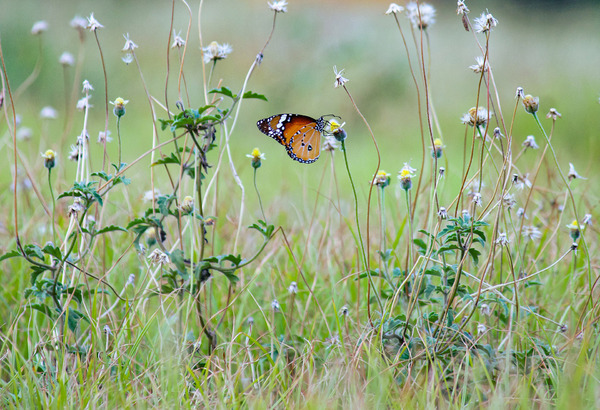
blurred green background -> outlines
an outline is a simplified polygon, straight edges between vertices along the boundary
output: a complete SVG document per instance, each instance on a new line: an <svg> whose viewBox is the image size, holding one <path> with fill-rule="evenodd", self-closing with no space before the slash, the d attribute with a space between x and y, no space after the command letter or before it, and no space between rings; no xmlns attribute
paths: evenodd
<svg viewBox="0 0 600 410"><path fill-rule="evenodd" d="M408 68L405 50L393 16L385 16L389 1L307 1L289 1L288 13L278 15L274 36L264 54L264 61L249 81L248 89L265 94L270 101L245 100L232 141L236 164L245 180L251 181L251 169L244 155L257 145L268 157L261 178L271 181L287 176L266 198L276 195L278 190L310 178L316 179L330 163L323 159L309 166L290 161L282 147L256 130L256 120L276 113L292 112L310 115L337 114L347 123L349 157L358 181L368 181L377 161L370 136L342 89L334 89L333 65L344 69L348 88L373 129L382 150L382 167L394 175L406 161L418 167L421 154L415 90ZM124 32L140 46L136 51L150 94L164 101L168 40L172 2L162 0L114 1L61 1L3 0L0 20L2 47L11 86L15 89L30 75L38 57L39 38L30 34L32 24L45 19L50 27L43 37L43 69L33 85L15 102L24 126L34 129L34 139L19 145L31 163L39 162L39 152L48 148L57 149L62 160L68 155L68 147L56 147L63 129L62 117L48 125L48 132L41 136L40 108L51 104L63 116L65 89L59 57L64 50L77 55L78 35L68 24L75 15L87 17L92 11L105 28L97 32L107 65L109 101L119 96L131 100L121 124L125 142L124 162L130 162L151 147L150 111L136 65L121 62ZM592 176L598 169L600 114L600 4L596 1L467 1L471 20L487 9L500 21L490 39L490 58L506 121L511 122L516 87L523 86L526 92L540 97L540 114L549 130L551 122L544 117L551 106L562 113L553 141L559 149L561 166L566 170L572 161L581 175ZM429 1L437 10L437 22L428 29L431 51L431 95L443 133L450 176L461 173L464 130L459 118L475 104L478 76L467 68L480 54L472 34L463 29L454 1ZM273 17L265 0L205 1L201 19L204 46L214 40L233 45L233 54L216 65L211 87L220 79L234 91L239 90L250 65L269 34ZM98 131L104 128L104 86L98 50L93 34L86 33L83 77L95 86L89 127L93 150L101 151L95 141ZM191 2L191 28L184 71L192 106L203 106L201 57L198 34L198 1ZM543 138L532 119L519 106L514 133L515 154L527 135L534 134L541 146ZM185 36L190 17L183 3L176 0L173 28ZM172 111L177 97L177 52L172 49L168 94ZM74 142L84 120L78 111L68 141ZM405 34L410 36L410 27L404 15L399 17ZM136 168L135 172L145 176L147 164ZM114 117L110 116L110 129L116 138ZM108 148L116 162L116 142ZM64 172L74 172L75 164L70 162ZM4 184L10 177L7 171L2 178ZM10 150L4 149L6 158L11 159ZM167 117L159 109L158 118Z"/></svg>

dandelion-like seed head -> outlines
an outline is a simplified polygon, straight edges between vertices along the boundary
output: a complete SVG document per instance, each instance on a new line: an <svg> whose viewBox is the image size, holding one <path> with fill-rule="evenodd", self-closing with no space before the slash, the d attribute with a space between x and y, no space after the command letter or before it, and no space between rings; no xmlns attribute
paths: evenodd
<svg viewBox="0 0 600 410"><path fill-rule="evenodd" d="M194 208L194 201L193 197L188 195L184 197L179 207L180 211L184 214L189 214L193 212Z"/></svg>
<svg viewBox="0 0 600 410"><path fill-rule="evenodd" d="M206 47L202 48L204 63L208 63L213 62L227 58L229 54L233 51L232 46L226 43L220 45L217 41L213 41Z"/></svg>
<svg viewBox="0 0 600 410"><path fill-rule="evenodd" d="M440 207L438 212L437 213L438 217L441 219L447 219L448 217L447 209L444 207Z"/></svg>
<svg viewBox="0 0 600 410"><path fill-rule="evenodd" d="M417 4L416 2L411 2L406 5L407 16L411 23L414 29L425 30L430 26L435 23L435 15L436 11L434 7L426 3Z"/></svg>
<svg viewBox="0 0 600 410"><path fill-rule="evenodd" d="M477 192L472 194L472 202L477 206L482 206L482 197L481 193Z"/></svg>
<svg viewBox="0 0 600 410"><path fill-rule="evenodd" d="M297 282L293 281L292 281L289 286L288 289L288 293L293 295L297 294L298 290L298 287Z"/></svg>
<svg viewBox="0 0 600 410"><path fill-rule="evenodd" d="M458 0L457 3L457 15L464 15L469 13L470 11L467 7L464 2L464 0Z"/></svg>
<svg viewBox="0 0 600 410"><path fill-rule="evenodd" d="M39 35L48 30L48 24L47 22L42 20L43 21L38 21L34 23L31 30L31 34L34 35Z"/></svg>
<svg viewBox="0 0 600 410"><path fill-rule="evenodd" d="M246 155L246 157L251 158L251 164L254 169L258 169L262 164L262 162L261 161L266 159L265 154L260 152L259 148L254 148L252 152L250 154Z"/></svg>
<svg viewBox="0 0 600 410"><path fill-rule="evenodd" d="M41 155L44 160L44 166L49 170L50 170L55 167L56 163L56 152L50 149L48 150L47 150L43 153Z"/></svg>
<svg viewBox="0 0 600 410"><path fill-rule="evenodd" d="M156 248L148 257L148 258L154 264L164 265L170 263L170 259L168 255L161 251L160 249Z"/></svg>
<svg viewBox="0 0 600 410"><path fill-rule="evenodd" d="M508 245L510 241L508 238L507 234L504 232L503 232L499 234L495 242L495 243L500 245L501 246L506 246Z"/></svg>
<svg viewBox="0 0 600 410"><path fill-rule="evenodd" d="M556 120L557 118L561 118L563 116L554 108L550 108L548 113L545 117L549 119Z"/></svg>
<svg viewBox="0 0 600 410"><path fill-rule="evenodd" d="M95 13L91 13L91 14L88 18L88 22L87 27L91 32L95 32L97 29L105 27L95 19L94 14Z"/></svg>
<svg viewBox="0 0 600 410"><path fill-rule="evenodd" d="M463 123L473 127L485 127L489 119L493 114L483 107L471 107L466 115L465 113L461 119Z"/></svg>
<svg viewBox="0 0 600 410"><path fill-rule="evenodd" d="M92 106L89 101L90 100L92 96L90 95L86 95L77 101L76 105L76 109L80 111L91 108Z"/></svg>
<svg viewBox="0 0 600 410"><path fill-rule="evenodd" d="M122 51L126 51L133 52L137 47L138 49L138 45L131 40L129 36L129 33L127 33L122 36L125 38L125 44L122 50Z"/></svg>
<svg viewBox="0 0 600 410"><path fill-rule="evenodd" d="M385 171L383 170L379 170L375 176L371 184L379 187L383 189L389 185L391 180L391 175Z"/></svg>
<svg viewBox="0 0 600 410"><path fill-rule="evenodd" d="M527 113L534 114L538 111L539 107L539 97L532 97L534 96L528 94L524 97L522 102L524 107Z"/></svg>
<svg viewBox="0 0 600 410"><path fill-rule="evenodd" d="M108 130L106 131L100 131L98 135L97 142L97 143L102 144L108 143L112 141L112 137L110 136L111 132Z"/></svg>
<svg viewBox="0 0 600 410"><path fill-rule="evenodd" d="M184 39L180 36L180 33L174 33L174 40L172 45L171 48L182 48L184 47L186 43Z"/></svg>
<svg viewBox="0 0 600 410"><path fill-rule="evenodd" d="M127 53L121 58L123 62L127 65L134 61L134 57L132 53Z"/></svg>
<svg viewBox="0 0 600 410"><path fill-rule="evenodd" d="M533 187L531 182L528 178L528 174L527 174L521 176L517 174L513 174L513 183L517 189L522 190L526 187L529 188Z"/></svg>
<svg viewBox="0 0 600 410"><path fill-rule="evenodd" d="M26 141L30 140L33 135L33 130L27 127L22 127L20 128L19 128L16 135L17 139L22 141Z"/></svg>
<svg viewBox="0 0 600 410"><path fill-rule="evenodd" d="M500 128L498 127L496 127L493 132L493 134L494 138L499 139L503 138L504 136L501 132Z"/></svg>
<svg viewBox="0 0 600 410"><path fill-rule="evenodd" d="M524 208L523 207L519 207L516 213L517 217L521 218L528 219L528 215L526 213Z"/></svg>
<svg viewBox="0 0 600 410"><path fill-rule="evenodd" d="M571 163L569 163L569 171L567 176L570 181L571 181L574 179L588 179L584 177L583 178L580 174L579 175L575 169L574 165Z"/></svg>
<svg viewBox="0 0 600 410"><path fill-rule="evenodd" d="M333 69L335 76L335 78L334 87L337 88L341 86L343 87L349 80L343 76L344 69L342 69L338 71L336 66L334 66Z"/></svg>
<svg viewBox="0 0 600 410"><path fill-rule="evenodd" d="M40 118L45 119L54 119L58 118L58 113L53 107L49 106L46 106L41 109L40 114Z"/></svg>
<svg viewBox="0 0 600 410"><path fill-rule="evenodd" d="M119 118L125 115L126 109L125 111L125 106L129 101L130 100L125 100L121 97L117 97L114 101L110 101L111 104L114 105L113 114Z"/></svg>
<svg viewBox="0 0 600 410"><path fill-rule="evenodd" d="M526 98L525 97L524 90L522 87L517 87L516 91L516 95L515 98L522 99Z"/></svg>
<svg viewBox="0 0 600 410"><path fill-rule="evenodd" d="M516 200L515 200L513 195L508 193L504 195L503 199L503 203L508 209L512 209L516 204Z"/></svg>
<svg viewBox="0 0 600 410"><path fill-rule="evenodd" d="M444 177L445 173L445 167L440 167L438 171L440 177Z"/></svg>
<svg viewBox="0 0 600 410"><path fill-rule="evenodd" d="M323 143L322 149L325 151L333 152L334 151L338 148L339 148L339 143L333 135L327 135L324 140Z"/></svg>
<svg viewBox="0 0 600 410"><path fill-rule="evenodd" d="M475 73L487 72L489 67L488 65L488 61L483 58L484 57L478 56L474 59L476 59L476 64L469 66L469 69L473 70L474 74Z"/></svg>
<svg viewBox="0 0 600 410"><path fill-rule="evenodd" d="M82 198L75 198L73 204L68 207L68 211L67 214L70 219L72 217L77 218L80 213L85 210L84 202Z"/></svg>
<svg viewBox="0 0 600 410"><path fill-rule="evenodd" d="M349 309L347 305L344 305L340 310L340 315L346 317L344 316L348 316L349 312Z"/></svg>
<svg viewBox="0 0 600 410"><path fill-rule="evenodd" d="M385 13L386 15L393 14L399 14L403 12L404 11L404 7L400 6L399 5L395 3L391 3L388 8L388 9Z"/></svg>
<svg viewBox="0 0 600 410"><path fill-rule="evenodd" d="M486 316L490 316L491 314L491 308L488 304L484 303L480 306L481 313Z"/></svg>
<svg viewBox="0 0 600 410"><path fill-rule="evenodd" d="M279 302L278 303L277 299L273 299L273 301L271 303L271 307L274 312L279 312L281 309Z"/></svg>
<svg viewBox="0 0 600 410"><path fill-rule="evenodd" d="M283 0L279 0L281 1L277 1L269 2L268 4L270 9L274 11L276 13L283 13L287 12L287 1Z"/></svg>
<svg viewBox="0 0 600 410"><path fill-rule="evenodd" d="M70 22L70 26L80 32L82 32L86 29L88 25L88 21L84 18L80 16L75 16Z"/></svg>
<svg viewBox="0 0 600 410"><path fill-rule="evenodd" d="M79 145L71 145L68 157L68 159L74 161L78 161L80 157L81 153L79 149Z"/></svg>
<svg viewBox="0 0 600 410"><path fill-rule="evenodd" d="M477 325L477 334L480 335L484 334L487 330L486 326L483 324L481 323Z"/></svg>
<svg viewBox="0 0 600 410"><path fill-rule="evenodd" d="M492 14L483 12L479 18L474 19L473 25L475 32L479 33L483 33L490 32L493 28L497 26L498 20L494 18Z"/></svg>
<svg viewBox="0 0 600 410"><path fill-rule="evenodd" d="M535 140L535 137L532 135L528 135L530 136L527 136L525 141L523 142L522 146L526 147L524 148L539 149L539 147Z"/></svg>
<svg viewBox="0 0 600 410"><path fill-rule="evenodd" d="M523 228L522 235L527 239L531 241L537 240L537 239L541 238L542 234L540 230L535 226L531 225L533 226L524 226Z"/></svg>
<svg viewBox="0 0 600 410"><path fill-rule="evenodd" d="M67 52L63 52L59 58L59 62L62 66L66 67L69 66L73 66L75 62L74 56L71 53Z"/></svg>

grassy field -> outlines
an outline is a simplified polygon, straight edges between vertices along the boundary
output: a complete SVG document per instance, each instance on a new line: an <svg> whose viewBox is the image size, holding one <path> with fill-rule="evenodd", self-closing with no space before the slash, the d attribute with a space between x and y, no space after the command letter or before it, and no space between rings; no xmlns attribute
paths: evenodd
<svg viewBox="0 0 600 410"><path fill-rule="evenodd" d="M0 24L3 114L0 120L0 151L8 165L1 175L0 256L0 401L5 408L179 408L452 408L475 407L595 408L599 395L598 185L596 181L600 98L600 39L596 35L600 12L596 5L539 7L487 0L467 2L470 13L451 2L426 4L369 2L193 2L142 2L38 1L4 4ZM257 130L256 121L282 112L324 117L319 160L305 165L286 155L306 156L297 143L306 130L272 139Z"/></svg>

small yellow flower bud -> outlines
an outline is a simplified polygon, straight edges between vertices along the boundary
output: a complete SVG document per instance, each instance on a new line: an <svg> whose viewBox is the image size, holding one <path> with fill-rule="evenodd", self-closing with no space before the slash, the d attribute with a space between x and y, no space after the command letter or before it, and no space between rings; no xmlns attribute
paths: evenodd
<svg viewBox="0 0 600 410"><path fill-rule="evenodd" d="M48 150L44 153L40 155L44 158L44 166L49 170L55 167L56 159L56 153L52 150Z"/></svg>
<svg viewBox="0 0 600 410"><path fill-rule="evenodd" d="M539 97L532 97L534 96L527 94L524 98L522 102L525 109L528 113L533 114L537 112L539 108Z"/></svg>

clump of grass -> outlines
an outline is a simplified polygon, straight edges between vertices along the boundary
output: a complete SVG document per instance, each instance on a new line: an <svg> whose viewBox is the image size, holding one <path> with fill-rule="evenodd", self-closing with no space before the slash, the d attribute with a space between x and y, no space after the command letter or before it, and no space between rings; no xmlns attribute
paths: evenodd
<svg viewBox="0 0 600 410"><path fill-rule="evenodd" d="M593 197L572 163L567 171L551 140L561 133L558 109L550 108L545 121L538 115L545 102L519 88L507 115L494 79L492 38L501 28L489 11L472 20L464 2L458 1L458 16L480 51L473 70L473 102L464 108L464 158L448 158L445 144L460 144L457 138L443 135L444 125L436 116L431 67L437 61L428 41L436 10L425 3L392 4L387 13L394 18L412 75L420 130L420 152L407 153L395 163L381 164L379 139L350 91L344 71L335 69L335 87L343 90L349 114L361 119L373 145L368 172L347 157L359 132L331 120L323 149L330 154L331 172L324 168L313 206L297 210L296 223L285 213L287 198L264 201L257 169L275 173L257 147L246 159L237 157L230 146L239 137L242 106L268 98L248 89L258 65L270 63L264 54L287 2L269 2L274 24L242 79L220 79L220 67L230 59L231 45L212 42L205 47L201 29L175 35L175 2L169 31L166 78L177 77L176 101L168 97L176 91L167 79L162 99L153 94L155 80L147 83L136 50L141 48L126 34L123 61L134 63L147 101L107 100L112 77L104 62L102 26L92 13L85 24L74 19L80 42L92 32L104 74L103 88L83 81L83 98L67 98L63 136L80 123L75 141L63 140L57 155L76 162L74 176L52 150L33 166L24 161L17 117L22 92L40 75L41 59L15 94L4 63L7 57L2 52L5 119L3 126L12 141L13 221L0 260L7 271L14 272L3 296L4 325L0 329L0 387L4 406L34 407L70 406L106 400L106 406L304 407L489 406L537 403L542 406L569 404L589 405L596 400L598 307L595 275L597 236L592 223ZM132 107L148 104L149 110L139 148L130 142ZM188 88L190 52L202 57L202 91ZM535 123L540 133L522 142L514 127L519 122ZM103 150L89 144L92 117L105 123L98 136ZM109 146L109 103L113 103L118 148ZM246 197L243 171L250 165L256 198ZM85 74L79 62L68 95L75 95ZM346 171L353 193L343 192L335 164ZM103 112L94 109L89 99L103 93ZM187 47L191 35L198 35L200 51ZM380 168L399 169L397 181ZM43 36L45 24L37 24L33 34ZM47 171L48 195L40 182ZM412 167L407 161L420 155L420 162ZM28 185L35 194L32 207ZM241 83L239 91L226 85Z"/></svg>

